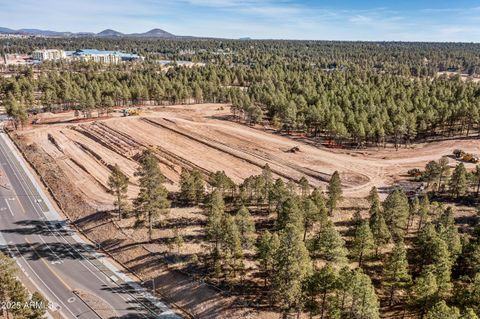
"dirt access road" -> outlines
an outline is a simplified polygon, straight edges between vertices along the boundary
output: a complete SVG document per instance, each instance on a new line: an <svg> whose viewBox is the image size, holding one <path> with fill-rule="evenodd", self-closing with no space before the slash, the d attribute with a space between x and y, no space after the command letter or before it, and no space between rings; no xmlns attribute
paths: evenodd
<svg viewBox="0 0 480 319"><path fill-rule="evenodd" d="M118 113L107 119L97 119L84 123L62 122L72 120L74 112L41 115L38 124L18 132L24 143L30 144L35 143L39 149L51 157L86 197L99 209L111 209L112 197L107 192L107 181L112 165L118 164L130 178L129 197L135 197L139 189L134 173L137 165L138 154L145 148L152 148L160 161L161 168L167 179L169 190L177 190L181 168L196 168L206 174L219 170L225 171L235 182L239 183L249 176L260 173L263 166L268 163L276 177L298 180L304 175L313 186L325 187L332 173L337 169L341 174L345 197L362 197L367 195L371 187L386 188L394 184L411 168L423 168L427 162L452 153L453 149L460 148L473 153L480 153L480 141L476 139L446 141L416 145L412 148L397 150L384 148L357 151L331 150L308 145L277 134L270 133L223 119L229 114L229 107L225 105L202 104L198 105L159 107L148 110L141 116L123 117ZM287 151L298 144L300 152L292 153ZM456 163L455 159L450 159L452 168ZM466 164L467 168L473 168L474 164Z"/></svg>

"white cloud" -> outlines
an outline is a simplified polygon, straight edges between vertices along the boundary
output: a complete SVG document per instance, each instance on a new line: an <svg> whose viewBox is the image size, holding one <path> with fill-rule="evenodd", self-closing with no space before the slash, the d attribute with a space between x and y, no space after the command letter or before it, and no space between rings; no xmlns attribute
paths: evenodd
<svg viewBox="0 0 480 319"><path fill-rule="evenodd" d="M369 17L362 15L356 15L350 18L349 17L349 21L354 23L361 24L369 24L374 20L370 17Z"/></svg>

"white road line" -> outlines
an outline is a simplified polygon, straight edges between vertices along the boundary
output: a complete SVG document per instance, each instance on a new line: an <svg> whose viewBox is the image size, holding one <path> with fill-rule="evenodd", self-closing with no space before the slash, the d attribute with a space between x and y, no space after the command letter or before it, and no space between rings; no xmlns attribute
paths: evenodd
<svg viewBox="0 0 480 319"><path fill-rule="evenodd" d="M60 257L56 254L46 242L40 235L37 235L40 239L46 246L57 259L56 264L61 263L59 264L63 263L63 262ZM12 168L12 173L16 176L20 183L19 183L25 193L26 194L27 194L27 190L25 188L22 184L19 174L16 173L14 168ZM27 197L30 201L32 203L32 207L34 207L34 211L38 214L38 213L35 208L31 199L28 195ZM8 203L8 200L6 200L7 205L9 208L12 214L12 216L14 216L11 207ZM0 152L6 157L4 153L4 150L0 148ZM23 205L22 207L20 203L21 209L23 209ZM29 194L33 195L32 193Z"/></svg>
<svg viewBox="0 0 480 319"><path fill-rule="evenodd" d="M76 318L76 316L63 302L48 286L35 271L28 263L22 254L19 250L18 247L15 246L16 251L17 251L20 256L20 257L24 262L26 265L38 279L50 292L61 304L63 304L68 311L74 317L72 318Z"/></svg>
<svg viewBox="0 0 480 319"><path fill-rule="evenodd" d="M8 210L13 217L14 215L13 210L11 208L10 204L8 203L8 199L6 198L4 198L4 200L8 208Z"/></svg>
<svg viewBox="0 0 480 319"><path fill-rule="evenodd" d="M24 177L19 171L17 175L16 169L17 171L20 168L14 164L14 159L8 157L0 145L0 151L11 165L12 171L15 176L18 180L21 187L26 195L30 194L31 196L26 196L32 205L36 214L40 217L46 217L41 215L38 211L36 205L40 206L37 201L33 202L31 198L35 194L33 194L31 189L26 190L27 186L22 185L22 181L28 185L28 184ZM114 282L115 285L111 285L109 280L105 281L94 272L81 261L79 263L93 275L109 288L113 288L118 287L123 293L127 295L132 295L128 291L120 286ZM84 261L88 262L93 267L98 270L90 261L84 258L82 254L75 248L61 235L60 236L70 247L72 249L78 253L82 259ZM56 257L61 260L39 234L38 236L41 240ZM47 227L54 237L58 239L56 234L48 227L47 223L44 223ZM144 306L146 309L151 311L149 308L132 296L139 304ZM119 295L124 301L128 301L124 295L120 294ZM140 313L144 318L148 318L144 313Z"/></svg>
<svg viewBox="0 0 480 319"><path fill-rule="evenodd" d="M28 183L25 178L20 172L21 171L25 173L29 179L32 184L32 186L36 188L39 193L39 196L43 198L42 193L38 190L39 186L35 186L36 182L28 170L26 172L23 166L19 167L21 164L22 158L16 159L20 165L15 164L12 158L16 150L17 149L12 149L12 157L8 158L6 155L7 161L9 158L12 163L12 169L15 175L19 180L21 187L26 191L25 187L23 185L20 180L23 180L27 187ZM146 298L158 309L162 311L171 313L173 318L174 317L178 318L164 303L159 301L156 297L150 294L147 294ZM135 300L147 310L154 313L151 308L147 306L126 290L117 284L121 291L126 294L130 296ZM124 282L129 285L133 288L138 291L139 285L129 279L126 275L127 280L124 279ZM87 267L80 261L81 264L91 273L105 284L105 282L95 274L92 270ZM28 200L32 203L32 208L33 206L35 211L40 217L40 215L35 204L33 204L32 199L27 195ZM51 204L46 201L45 202L50 214L52 211ZM100 270L89 260L84 258L93 268ZM62 235L60 235L66 243L70 245L74 250L78 252ZM117 274L122 275L122 273L113 270L108 267L110 271ZM20 177L15 173L15 169L19 170ZM6 143L8 148L9 141L4 139L5 145ZM29 191L32 196L34 196L30 187L29 186ZM87 245L88 251L92 250ZM80 243L82 246L86 246L86 244ZM106 284L107 286L112 287L107 282ZM41 217L42 221L46 216ZM93 256L95 257L96 252L92 251L94 252ZM142 317L147 317L142 313ZM11 147L15 148L13 143ZM1 135L2 139L5 135ZM40 206L37 201L37 206ZM42 213L45 214L45 213L42 209ZM54 233L54 237L57 238L57 237ZM100 261L105 264L105 261ZM76 237L74 234L72 238ZM80 254L82 258L84 257Z"/></svg>

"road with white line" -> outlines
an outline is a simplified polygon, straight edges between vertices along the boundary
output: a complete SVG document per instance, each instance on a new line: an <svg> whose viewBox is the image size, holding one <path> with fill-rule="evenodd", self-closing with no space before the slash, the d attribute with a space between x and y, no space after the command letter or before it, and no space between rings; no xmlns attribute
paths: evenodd
<svg viewBox="0 0 480 319"><path fill-rule="evenodd" d="M55 318L59 314L64 318L102 318L162 318L174 319L181 318L172 312L168 307L145 291L111 263L106 256L94 251L93 247L82 240L67 224L54 209L16 149L6 134L0 132L0 171L4 185L0 186L0 249L14 258L24 275L50 302L50 314Z"/></svg>

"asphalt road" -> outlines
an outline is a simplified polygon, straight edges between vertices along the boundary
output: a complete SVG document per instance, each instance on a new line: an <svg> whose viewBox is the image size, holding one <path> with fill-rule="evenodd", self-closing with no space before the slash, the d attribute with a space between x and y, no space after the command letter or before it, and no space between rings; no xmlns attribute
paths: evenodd
<svg viewBox="0 0 480 319"><path fill-rule="evenodd" d="M4 133L0 133L0 170L3 184L0 188L0 248L14 257L25 276L50 302L50 312L55 318L59 314L65 318L179 318L162 303L142 291L138 285L131 284L126 276L115 269L105 256L95 252L93 248L81 240L63 220L54 219L59 216L56 212L52 213L52 207L47 198L42 192L23 163L14 154L13 146ZM111 311L104 312L92 310L93 301L98 301Z"/></svg>

